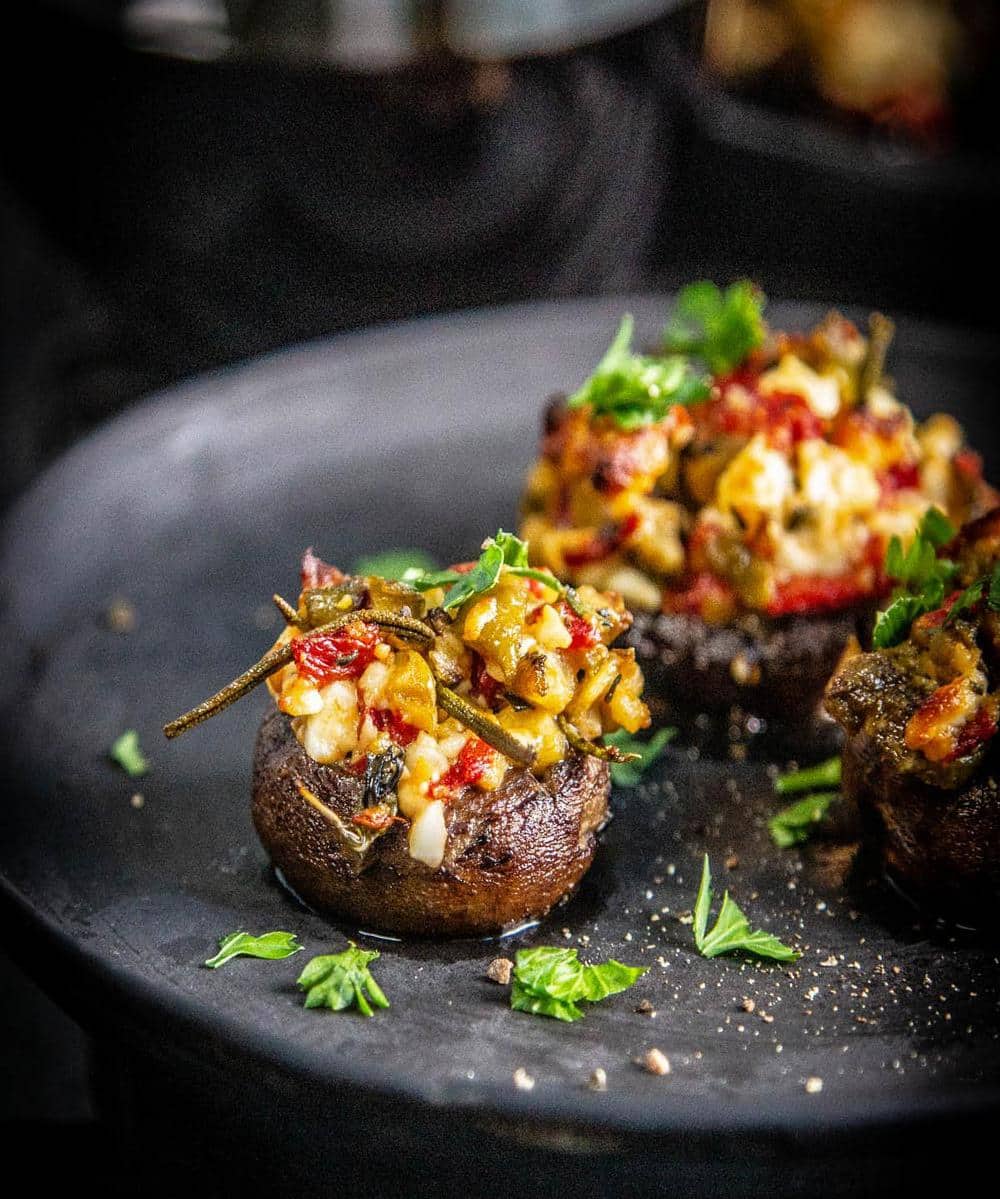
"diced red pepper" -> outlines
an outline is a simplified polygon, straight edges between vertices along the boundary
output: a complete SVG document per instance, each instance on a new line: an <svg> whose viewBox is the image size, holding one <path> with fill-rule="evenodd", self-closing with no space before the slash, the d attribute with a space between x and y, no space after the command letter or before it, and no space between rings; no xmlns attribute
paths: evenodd
<svg viewBox="0 0 1000 1199"><path fill-rule="evenodd" d="M301 585L303 590L327 586L333 586L343 582L347 576L336 567L328 564L323 561L313 553L312 547L308 547L303 556L301 566Z"/></svg>
<svg viewBox="0 0 1000 1199"><path fill-rule="evenodd" d="M863 573L854 571L848 574L834 577L820 576L800 576L778 585L774 597L765 607L766 614L773 617L798 614L837 610L865 600L873 594L872 580Z"/></svg>
<svg viewBox="0 0 1000 1199"><path fill-rule="evenodd" d="M878 475L878 481L883 499L893 495L902 490L915 489L919 487L919 466L915 463L900 462Z"/></svg>
<svg viewBox="0 0 1000 1199"><path fill-rule="evenodd" d="M601 643L601 638L598 631L592 623L574 611L567 601L561 599L556 606L560 616L571 638L569 649L574 650L591 648Z"/></svg>
<svg viewBox="0 0 1000 1199"><path fill-rule="evenodd" d="M377 627L360 621L355 621L330 632L319 631L295 638L292 642L292 650L298 673L319 687L336 680L358 678L374 658L380 635Z"/></svg>
<svg viewBox="0 0 1000 1199"><path fill-rule="evenodd" d="M440 798L446 798L447 794L468 785L472 785L483 780L492 768L496 752L477 737L471 737L464 745L456 760L449 768L433 785L431 789L434 795Z"/></svg>
<svg viewBox="0 0 1000 1199"><path fill-rule="evenodd" d="M770 444L777 449L787 450L805 439L823 437L824 422L813 412L804 398L796 393L777 393L762 395L757 391L758 377L753 371L743 368L718 380L718 396L695 411L699 422L723 434L749 438L758 433L765 433Z"/></svg>
<svg viewBox="0 0 1000 1199"><path fill-rule="evenodd" d="M387 732L394 743L401 746L408 746L417 736L420 729L404 720L400 714L390 709L372 709L367 712L377 730Z"/></svg>

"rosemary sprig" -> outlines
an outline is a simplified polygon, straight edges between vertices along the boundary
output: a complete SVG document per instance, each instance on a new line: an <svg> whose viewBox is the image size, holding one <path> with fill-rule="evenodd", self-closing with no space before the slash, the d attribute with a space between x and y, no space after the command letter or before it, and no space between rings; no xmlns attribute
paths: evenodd
<svg viewBox="0 0 1000 1199"><path fill-rule="evenodd" d="M292 640L268 651L261 659L241 675L191 710L164 726L164 734L171 739L222 711L291 661L293 656ZM388 628L398 635L430 644L434 641L433 631L421 622L394 612L377 609L360 609L346 612L310 632L310 636L334 630L354 621L376 624Z"/></svg>
<svg viewBox="0 0 1000 1199"><path fill-rule="evenodd" d="M299 615L296 609L282 597L276 594L271 597L273 602L285 620L288 625L299 625Z"/></svg>
<svg viewBox="0 0 1000 1199"><path fill-rule="evenodd" d="M505 729L502 725L486 712L465 700L438 679L436 683L438 705L451 716L471 730L482 740L515 762L529 767L533 765L536 756L534 750Z"/></svg>
<svg viewBox="0 0 1000 1199"><path fill-rule="evenodd" d="M595 743L582 736L571 722L562 714L557 714L556 723L569 743L571 747L577 751L610 763L623 763L640 760L640 754L629 752L625 752L612 745Z"/></svg>

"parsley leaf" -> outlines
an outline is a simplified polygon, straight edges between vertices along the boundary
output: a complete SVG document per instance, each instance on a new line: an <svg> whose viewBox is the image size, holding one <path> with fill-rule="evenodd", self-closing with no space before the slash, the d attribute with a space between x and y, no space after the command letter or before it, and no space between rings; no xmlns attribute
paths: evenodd
<svg viewBox="0 0 1000 1199"><path fill-rule="evenodd" d="M564 592L564 586L549 572L529 567L528 544L517 536L500 529L494 537L488 538L482 544L480 557L471 570L464 574L453 570L426 572L410 569L401 577L421 592L440 587L449 587L441 606L447 611L457 608L471 599L486 592L496 584L502 567L506 566L513 574L539 580L560 593Z"/></svg>
<svg viewBox="0 0 1000 1199"><path fill-rule="evenodd" d="M972 608L982 599L986 586L987 579L980 579L975 581L960 594L951 605L945 619L945 624L949 623L962 612Z"/></svg>
<svg viewBox="0 0 1000 1199"><path fill-rule="evenodd" d="M437 565L429 555L420 549L398 549L360 558L355 563L351 574L358 576L376 576L389 580L403 580L411 571L421 576L435 570Z"/></svg>
<svg viewBox="0 0 1000 1199"><path fill-rule="evenodd" d="M985 593L987 606L992 611L1000 611L1000 561L994 567L990 575L982 577L975 581L958 596L951 606L944 622L949 623L962 611L972 608L982 600Z"/></svg>
<svg viewBox="0 0 1000 1199"><path fill-rule="evenodd" d="M571 1022L583 1017L584 1011L577 1005L581 1002L597 1002L627 989L646 971L647 967L630 967L612 959L602 964L591 965L580 963L577 949L542 946L518 951L516 955L510 1002L513 1009Z"/></svg>
<svg viewBox="0 0 1000 1199"><path fill-rule="evenodd" d="M131 777L137 777L149 772L149 762L143 753L139 745L138 732L132 728L122 733L114 742L108 751L109 757Z"/></svg>
<svg viewBox="0 0 1000 1199"><path fill-rule="evenodd" d="M317 956L311 959L297 980L297 985L306 992L304 1004L306 1008L327 1007L337 1012L355 1005L363 1016L373 1016L372 1004L383 1009L389 1008L389 1002L368 969L368 964L380 957L379 951L361 950L354 942L349 942L347 949L338 954Z"/></svg>
<svg viewBox="0 0 1000 1199"><path fill-rule="evenodd" d="M877 614L872 636L873 649L887 648L897 644L904 639L915 619L938 606L944 597L942 588L940 593L935 597L929 594L922 596L905 595L896 598L886 608Z"/></svg>
<svg viewBox="0 0 1000 1199"><path fill-rule="evenodd" d="M801 956L799 952L785 945L771 934L761 930L751 930L746 916L729 896L728 891L724 893L720 911L713 926L709 931L707 924L713 895L708 854L704 858L702 874L694 910L693 928L696 947L703 956L711 958L737 950L778 961L795 961Z"/></svg>
<svg viewBox="0 0 1000 1199"><path fill-rule="evenodd" d="M872 637L873 648L880 649L898 644L906 635L913 621L923 614L933 611L943 603L947 586L956 572L956 565L948 559L938 557L937 550L955 536L956 529L939 509L930 506L922 518L912 542L904 554L900 540L896 535L890 539L885 564L886 573L898 583L888 606L877 614Z"/></svg>
<svg viewBox="0 0 1000 1199"><path fill-rule="evenodd" d="M749 353L764 342L765 328L762 314L765 301L763 293L750 282L743 280L732 284L724 290L709 281L696 282L679 291L674 310L664 330L664 345L667 352L693 355L701 359L715 375L731 370L745 359Z"/></svg>
<svg viewBox="0 0 1000 1199"><path fill-rule="evenodd" d="M591 375L568 399L567 406L572 409L588 406L595 415L609 415L624 430L632 430L662 419L674 404L689 404L708 398L711 382L695 372L687 358L677 355L659 359L631 352L634 324L632 316L626 313L609 348Z"/></svg>
<svg viewBox="0 0 1000 1199"><path fill-rule="evenodd" d="M667 745L677 733L677 728L665 727L658 730L645 742L640 741L622 729L607 734L602 738L603 744L615 747L624 753L637 754L639 759L623 763L612 763L610 768L612 781L617 787L629 787L637 785L645 771L661 756Z"/></svg>
<svg viewBox="0 0 1000 1199"><path fill-rule="evenodd" d="M774 842L779 848L785 849L802 843L808 840L814 826L822 820L833 801L839 797L838 792L814 792L780 810L771 817L768 823L768 827Z"/></svg>
<svg viewBox="0 0 1000 1199"><path fill-rule="evenodd" d="M842 765L841 757L839 755L823 761L813 766L780 775L774 780L774 788L780 795L821 788L837 788L841 785Z"/></svg>
<svg viewBox="0 0 1000 1199"><path fill-rule="evenodd" d="M237 956L243 955L268 960L279 960L290 956L304 948L297 943L295 934L279 931L270 932L257 936L238 931L220 938L218 952L202 964L215 970Z"/></svg>

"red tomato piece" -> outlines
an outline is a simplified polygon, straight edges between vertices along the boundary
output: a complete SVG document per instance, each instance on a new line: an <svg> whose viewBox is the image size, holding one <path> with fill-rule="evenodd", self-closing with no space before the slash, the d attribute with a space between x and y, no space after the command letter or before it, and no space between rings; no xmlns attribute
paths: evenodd
<svg viewBox="0 0 1000 1199"><path fill-rule="evenodd" d="M358 678L374 658L380 635L376 626L359 621L355 621L330 632L319 631L295 638L292 642L292 650L297 669L301 676L321 687L334 680Z"/></svg>
<svg viewBox="0 0 1000 1199"><path fill-rule="evenodd" d="M419 732L417 728L403 719L399 713L388 709L371 709L368 713L373 723L378 730L387 732L395 744L402 746L407 746L415 739Z"/></svg>
<svg viewBox="0 0 1000 1199"><path fill-rule="evenodd" d="M591 648L601 643L600 634L591 622L577 614L565 600L560 600L556 606L560 616L571 637L570 650L575 650Z"/></svg>
<svg viewBox="0 0 1000 1199"><path fill-rule="evenodd" d="M901 490L915 489L919 487L919 469L917 464L901 462L896 464L878 476L878 480L883 498L890 496Z"/></svg>
<svg viewBox="0 0 1000 1199"><path fill-rule="evenodd" d="M440 798L446 798L448 793L481 781L492 767L495 753L492 749L477 737L471 737L463 747L456 760L449 768L434 784L432 790L434 794Z"/></svg>

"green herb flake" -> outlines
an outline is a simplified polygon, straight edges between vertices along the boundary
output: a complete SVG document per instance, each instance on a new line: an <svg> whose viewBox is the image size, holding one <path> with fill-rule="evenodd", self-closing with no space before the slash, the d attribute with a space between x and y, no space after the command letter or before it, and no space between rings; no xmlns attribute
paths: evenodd
<svg viewBox="0 0 1000 1199"><path fill-rule="evenodd" d="M109 757L131 777L138 777L147 773L149 769L149 762L141 750L137 731L132 728L122 733L114 742L108 751Z"/></svg>
<svg viewBox="0 0 1000 1199"><path fill-rule="evenodd" d="M512 1009L570 1022L583 1018L584 1010L578 1005L582 1002L594 1003L625 990L647 971L647 967L630 967L612 959L602 964L590 965L579 962L577 949L541 946L517 951L510 1000Z"/></svg>
<svg viewBox="0 0 1000 1199"><path fill-rule="evenodd" d="M358 559L355 563L351 573L356 576L375 576L394 581L404 580L413 573L421 577L437 569L436 564L430 555L420 549L396 549Z"/></svg>
<svg viewBox="0 0 1000 1199"><path fill-rule="evenodd" d="M976 606L983 597L986 586L987 580L978 579L961 592L951 605L945 619L945 624L952 622L959 614Z"/></svg>
<svg viewBox="0 0 1000 1199"><path fill-rule="evenodd" d="M602 739L604 745L611 746L625 753L637 755L637 759L626 763L612 763L610 770L613 784L618 787L634 787L641 781L641 777L662 754L669 743L676 735L678 729L671 727L665 727L658 730L645 742L640 741L623 730L607 734Z"/></svg>
<svg viewBox="0 0 1000 1199"><path fill-rule="evenodd" d="M448 587L442 606L447 612L456 609L472 599L490 590L497 583L502 568L506 567L510 572L519 576L539 580L561 594L565 590L552 573L529 567L528 544L517 536L500 529L495 536L483 542L480 557L470 571L463 573L451 570L428 572L410 569L401 577L422 592L439 587Z"/></svg>
<svg viewBox="0 0 1000 1199"><path fill-rule="evenodd" d="M347 949L338 954L316 956L308 962L297 981L297 985L306 992L304 1003L305 1008L326 1007L336 1012L355 1006L364 1017L374 1015L372 1005L386 1010L391 1005L367 967L380 956L379 952L360 949L354 942L349 942Z"/></svg>
<svg viewBox="0 0 1000 1199"><path fill-rule="evenodd" d="M218 952L203 963L207 967L216 969L240 955L269 960L278 960L286 958L303 949L297 942L295 934L279 931L273 931L257 936L237 931L220 938Z"/></svg>
<svg viewBox="0 0 1000 1199"><path fill-rule="evenodd" d="M591 375L567 400L569 409L588 407L595 416L610 416L622 429L631 430L662 420L673 405L696 403L710 394L710 381L697 373L687 359L679 355L655 358L634 353L630 349L634 328L633 318L626 313L609 348Z"/></svg>
<svg viewBox="0 0 1000 1199"><path fill-rule="evenodd" d="M985 596L987 608L995 612L1000 611L1000 561L994 567L990 575L985 575L971 584L955 599L948 612L945 623L949 623L962 612L975 607Z"/></svg>
<svg viewBox="0 0 1000 1199"><path fill-rule="evenodd" d="M762 292L749 281L743 280L732 284L724 290L708 281L694 283L681 290L663 335L664 347L668 353L692 355L700 359L716 374L730 371L744 360L750 352L763 343L766 330L763 318L763 310L766 300Z"/></svg>
<svg viewBox="0 0 1000 1199"><path fill-rule="evenodd" d="M887 550L885 564L886 574L897 583L890 604L877 614L872 639L873 648L878 649L890 647L904 639L915 619L940 607L944 600L948 586L957 569L954 562L938 556L937 550L955 537L956 529L939 509L930 506L923 516L910 546L904 553L900 539L895 536L891 538Z"/></svg>
<svg viewBox="0 0 1000 1199"><path fill-rule="evenodd" d="M768 827L775 845L779 848L784 849L803 843L808 840L814 828L825 816L830 806L839 796L838 792L814 792L780 810L771 817L768 823Z"/></svg>
<svg viewBox="0 0 1000 1199"><path fill-rule="evenodd" d="M712 928L708 930L708 920L713 896L708 854L703 859L703 870L694 909L693 928L696 947L703 956L710 958L737 951L779 961L795 961L801 956L799 952L785 945L771 934L760 930L751 930L746 916L725 891L717 919Z"/></svg>
<svg viewBox="0 0 1000 1199"><path fill-rule="evenodd" d="M835 789L841 785L842 769L841 757L839 755L825 760L813 766L779 775L774 782L774 789L780 794L787 794L818 789Z"/></svg>

